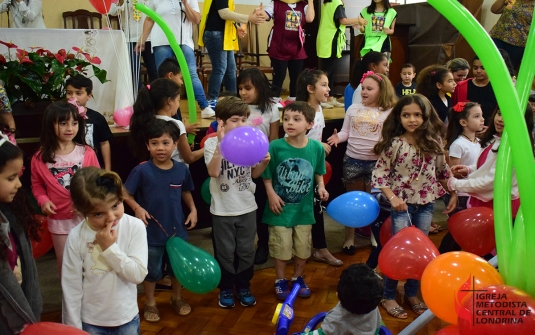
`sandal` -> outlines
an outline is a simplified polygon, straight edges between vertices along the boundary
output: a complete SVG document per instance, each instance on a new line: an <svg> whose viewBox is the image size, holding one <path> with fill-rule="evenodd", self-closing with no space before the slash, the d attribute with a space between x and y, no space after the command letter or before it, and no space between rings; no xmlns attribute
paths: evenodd
<svg viewBox="0 0 535 335"><path fill-rule="evenodd" d="M443 230L443 228L439 225L435 223L432 223L430 227L429 232L431 234L436 234Z"/></svg>
<svg viewBox="0 0 535 335"><path fill-rule="evenodd" d="M411 307L411 308L416 314L420 315L424 313L428 308L425 303L421 301L419 303L411 304L407 299L407 301Z"/></svg>
<svg viewBox="0 0 535 335"><path fill-rule="evenodd" d="M388 310L385 306L386 299L382 299L384 300L381 300L381 306L386 310L388 314L395 318L401 319L405 319L408 318L408 315L406 311L400 306L399 305Z"/></svg>
<svg viewBox="0 0 535 335"><path fill-rule="evenodd" d="M192 311L192 310L191 306L182 299L176 300L174 300L172 296L170 302L176 313L180 316L185 316L189 315Z"/></svg>
<svg viewBox="0 0 535 335"><path fill-rule="evenodd" d="M160 315L156 305L152 306L146 305L145 303L144 308L144 317L145 321L152 323L159 322L160 320ZM150 318L150 315L154 315L157 317Z"/></svg>
<svg viewBox="0 0 535 335"><path fill-rule="evenodd" d="M340 260L335 258L335 260L330 260L326 258L319 256L318 256L317 252L313 253L311 258L315 261L318 262L325 263L335 267L339 267L343 265L343 262Z"/></svg>
<svg viewBox="0 0 535 335"><path fill-rule="evenodd" d="M354 245L349 245L351 246L344 246L343 249L343 253L349 255L354 255L356 253L356 249Z"/></svg>

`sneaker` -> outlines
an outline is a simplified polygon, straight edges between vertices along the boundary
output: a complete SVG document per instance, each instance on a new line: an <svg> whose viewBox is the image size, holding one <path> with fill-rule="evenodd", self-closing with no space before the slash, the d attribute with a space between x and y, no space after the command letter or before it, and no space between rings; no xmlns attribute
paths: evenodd
<svg viewBox="0 0 535 335"><path fill-rule="evenodd" d="M208 118L214 117L215 115L215 111L209 106L207 107L201 111L201 117L205 119Z"/></svg>
<svg viewBox="0 0 535 335"><path fill-rule="evenodd" d="M236 295L240 302L242 306L243 306L247 307L256 305L256 301L250 290L248 288L244 288L242 289L238 289L236 293Z"/></svg>
<svg viewBox="0 0 535 335"><path fill-rule="evenodd" d="M234 302L234 294L233 289L224 289L226 290L221 290L219 296L219 306L223 308L230 308L234 307L235 303Z"/></svg>
<svg viewBox="0 0 535 335"><path fill-rule="evenodd" d="M331 97L333 98L330 98L327 102L331 105L336 108L343 108L344 106L344 104L340 102L339 103L335 97Z"/></svg>
<svg viewBox="0 0 535 335"><path fill-rule="evenodd" d="M278 109L280 109L284 108L284 106L281 98L279 97L272 97L271 99L272 101Z"/></svg>
<svg viewBox="0 0 535 335"><path fill-rule="evenodd" d="M290 104L295 102L296 100L296 98L294 97L288 97L283 103L283 105L284 107Z"/></svg>
<svg viewBox="0 0 535 335"><path fill-rule="evenodd" d="M367 238L367 239L371 237L371 230L370 226L366 226L366 227L359 228L355 228L355 230L354 234L358 236L363 238Z"/></svg>
<svg viewBox="0 0 535 335"><path fill-rule="evenodd" d="M323 110L324 109L330 109L334 108L334 106L327 102L324 102L320 103L320 104Z"/></svg>
<svg viewBox="0 0 535 335"><path fill-rule="evenodd" d="M214 100L208 100L208 107L209 107L213 110L214 110L217 104L218 100L216 99Z"/></svg>
<svg viewBox="0 0 535 335"><path fill-rule="evenodd" d="M306 298L310 297L311 293L310 289L309 288L304 281L305 276L298 276L296 280L292 280L292 285L299 284L300 286L300 288L298 292L298 296L302 298Z"/></svg>
<svg viewBox="0 0 535 335"><path fill-rule="evenodd" d="M285 300L288 296L290 292L287 279L283 279L275 283L275 289L276 297L281 300Z"/></svg>

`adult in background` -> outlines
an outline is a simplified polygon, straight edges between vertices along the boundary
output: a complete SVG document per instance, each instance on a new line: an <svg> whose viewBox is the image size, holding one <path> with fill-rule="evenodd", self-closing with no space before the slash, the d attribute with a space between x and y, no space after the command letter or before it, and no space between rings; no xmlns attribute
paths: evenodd
<svg viewBox="0 0 535 335"><path fill-rule="evenodd" d="M46 28L42 13L42 0L4 0L0 5L0 13L3 13L7 11L11 12L13 19L13 28Z"/></svg>

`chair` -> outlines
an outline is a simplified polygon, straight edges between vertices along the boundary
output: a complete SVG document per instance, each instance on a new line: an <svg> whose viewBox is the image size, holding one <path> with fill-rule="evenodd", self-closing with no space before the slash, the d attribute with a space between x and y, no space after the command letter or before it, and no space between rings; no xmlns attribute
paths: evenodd
<svg viewBox="0 0 535 335"><path fill-rule="evenodd" d="M110 28L116 30L121 30L122 27L121 24L120 20L118 16L110 15L108 15L109 20L110 24Z"/></svg>
<svg viewBox="0 0 535 335"><path fill-rule="evenodd" d="M257 25L248 22L247 27L247 33L244 37L239 39L239 51L236 55L237 70L240 72L244 69L252 67L255 67L265 74L273 74L273 68L269 66L260 66L260 57L268 57L268 53L260 53L259 33L258 32Z"/></svg>
<svg viewBox="0 0 535 335"><path fill-rule="evenodd" d="M71 29L96 29L94 22L97 18L98 25L98 29L102 29L102 14L94 12L90 12L86 10L77 10L75 11L70 11L62 13L64 24L64 29L69 29L67 22L70 17L72 24Z"/></svg>

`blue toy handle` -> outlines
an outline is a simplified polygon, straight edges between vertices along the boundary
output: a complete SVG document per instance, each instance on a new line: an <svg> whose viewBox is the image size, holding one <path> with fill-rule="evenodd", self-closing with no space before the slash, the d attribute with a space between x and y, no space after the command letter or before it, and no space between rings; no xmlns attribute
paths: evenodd
<svg viewBox="0 0 535 335"><path fill-rule="evenodd" d="M324 319L327 314L327 312L321 312L317 314L308 322L303 330L303 333L308 333L314 330Z"/></svg>
<svg viewBox="0 0 535 335"><path fill-rule="evenodd" d="M292 288L291 292L282 305L279 315L275 335L288 335L288 333L290 326L293 321L294 317L293 305L297 296L300 286L299 284L295 283Z"/></svg>

